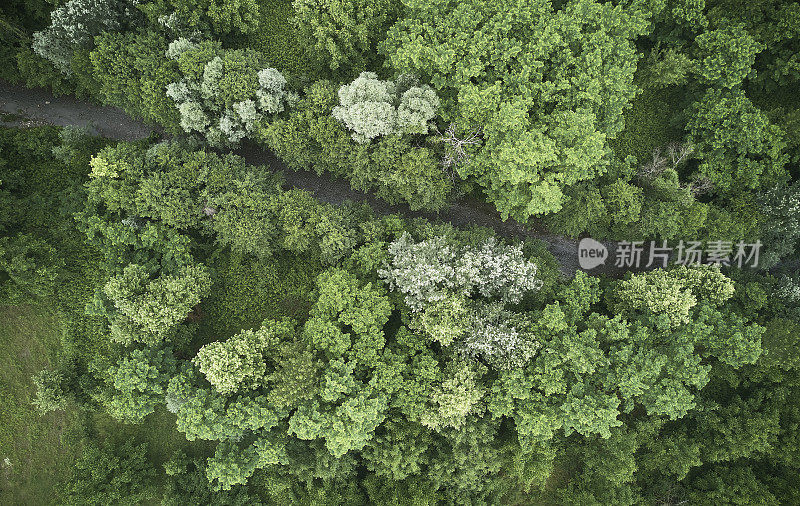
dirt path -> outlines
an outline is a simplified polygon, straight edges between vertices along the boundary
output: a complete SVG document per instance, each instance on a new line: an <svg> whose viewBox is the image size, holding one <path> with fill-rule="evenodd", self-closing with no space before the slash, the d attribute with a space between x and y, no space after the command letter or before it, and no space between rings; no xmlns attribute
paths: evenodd
<svg viewBox="0 0 800 506"><path fill-rule="evenodd" d="M461 199L438 213L412 211L405 205L391 205L370 195L352 189L347 181L324 174L320 176L310 171L290 171L272 153L252 144L246 144L234 152L253 165L264 165L283 172L288 185L309 191L322 201L338 205L347 200L369 203L378 213L399 213L407 216L441 220L459 227L477 225L492 228L501 236L537 238L546 242L550 251L560 261L562 273L570 277L579 269L577 255L577 240L545 233L522 225L512 220L502 221L498 213L488 204L474 199ZM0 81L0 121L0 125L24 127L48 124L59 126L89 126L91 133L114 139L131 141L146 138L157 129L129 117L118 108L98 105L70 96L54 97L47 89L30 89ZM595 268L592 273L611 275L620 275L619 271L611 265ZM609 253L613 258L613 243L608 243Z"/></svg>
<svg viewBox="0 0 800 506"><path fill-rule="evenodd" d="M131 118L118 108L95 105L87 101L77 99L73 96L54 97L47 89L29 89L0 80L0 112L17 117L3 118L0 124L8 126L34 126L44 124L59 126L71 125L89 128L93 133L109 138L130 141L146 138L154 129Z"/></svg>

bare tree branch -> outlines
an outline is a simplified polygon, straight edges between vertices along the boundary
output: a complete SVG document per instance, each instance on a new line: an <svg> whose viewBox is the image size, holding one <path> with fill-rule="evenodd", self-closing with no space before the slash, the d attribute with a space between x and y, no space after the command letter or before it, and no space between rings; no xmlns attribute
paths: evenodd
<svg viewBox="0 0 800 506"><path fill-rule="evenodd" d="M437 142L443 143L447 146L446 151L442 158L441 163L444 169L455 183L456 177L455 168L460 164L468 163L469 157L469 153L465 150L465 146L472 145L480 145L482 141L481 137L482 127L477 127L465 139L459 139L456 134L457 124L451 123L443 134L437 127L436 130L437 136L433 139Z"/></svg>
<svg viewBox="0 0 800 506"><path fill-rule="evenodd" d="M637 173L638 180L646 181L650 181L658 176L666 170L670 168L676 170L694 151L693 146L687 143L671 143L666 147L667 156L663 156L661 147L654 149L651 160L643 164L639 169Z"/></svg>

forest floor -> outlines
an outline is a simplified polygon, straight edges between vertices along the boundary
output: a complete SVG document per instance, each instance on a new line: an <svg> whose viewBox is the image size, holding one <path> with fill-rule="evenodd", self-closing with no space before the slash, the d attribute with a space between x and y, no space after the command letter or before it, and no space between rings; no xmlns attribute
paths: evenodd
<svg viewBox="0 0 800 506"><path fill-rule="evenodd" d="M347 200L367 203L377 212L383 214L397 213L409 217L420 217L447 222L457 227L480 226L491 228L499 235L508 238L532 238L542 240L560 264L562 273L571 279L578 268L578 240L548 233L536 224L525 226L511 219L503 221L492 205L475 198L466 197L458 200L439 212L412 211L405 205L391 205L371 195L352 189L347 181L326 174L318 175L312 171L294 171L287 169L273 153L253 144L245 144L234 152L244 158L248 164L265 166L283 173L288 186L307 190L324 203L339 204ZM56 97L46 89L30 89L0 81L0 126L28 127L46 124L61 126L70 125L89 128L91 133L112 139L131 141L149 137L153 132L160 133L159 129L131 118L118 108L98 105L69 95ZM619 276L623 272L613 266L614 242L605 242L609 255L606 263L592 270L592 274Z"/></svg>

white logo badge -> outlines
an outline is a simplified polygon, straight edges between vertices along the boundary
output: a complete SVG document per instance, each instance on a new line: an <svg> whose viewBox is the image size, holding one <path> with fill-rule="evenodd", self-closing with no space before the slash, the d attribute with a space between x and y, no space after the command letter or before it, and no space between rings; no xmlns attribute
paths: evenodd
<svg viewBox="0 0 800 506"><path fill-rule="evenodd" d="M579 264L582 269L589 270L594 268L599 265L604 264L608 256L607 248L601 243L591 238L584 238L579 242L578 249Z"/></svg>

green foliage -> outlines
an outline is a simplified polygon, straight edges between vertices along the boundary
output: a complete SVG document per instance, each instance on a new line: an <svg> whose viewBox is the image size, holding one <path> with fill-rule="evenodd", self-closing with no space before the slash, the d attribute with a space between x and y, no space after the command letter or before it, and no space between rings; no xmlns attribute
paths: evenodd
<svg viewBox="0 0 800 506"><path fill-rule="evenodd" d="M363 284L352 274L340 269L329 269L320 274L317 279L317 298L303 330L303 336L317 348L324 351L332 357L347 356L366 365L373 364L378 352L384 345L384 335L383 328L388 320L392 310L392 305L386 297L384 291L370 282Z"/></svg>
<svg viewBox="0 0 800 506"><path fill-rule="evenodd" d="M478 378L487 370L474 362L453 362L449 363L442 373L441 383L433 390L428 401L429 409L424 411L420 421L427 427L439 431L446 427L450 427L457 430L462 428L468 416L482 415L484 407L481 401L485 392L479 387Z"/></svg>
<svg viewBox="0 0 800 506"><path fill-rule="evenodd" d="M164 396L169 379L176 373L176 362L170 350L137 349L106 369L98 372L103 376L107 386L100 394L100 400L109 414L116 419L131 423L139 423L159 405L164 402Z"/></svg>
<svg viewBox="0 0 800 506"><path fill-rule="evenodd" d="M642 66L643 72L646 76L645 82L648 89L657 89L686 84L695 65L694 61L687 55L673 48L664 49L654 48L647 57ZM703 47L713 44L713 37L704 37ZM713 60L714 55L710 55L707 59L710 67L720 62ZM709 71L721 74L723 69L712 67ZM699 38L698 45L702 44Z"/></svg>
<svg viewBox="0 0 800 506"><path fill-rule="evenodd" d="M700 55L699 74L701 80L707 83L729 88L739 85L747 76L750 72L757 54L765 47L754 40L741 26L730 26L723 29L707 31L698 36L696 40Z"/></svg>
<svg viewBox="0 0 800 506"><path fill-rule="evenodd" d="M302 405L291 417L289 423L289 431L301 439L313 439L324 436L326 447L333 457L340 458L351 450L361 450L373 436L375 429L384 419L387 406L386 400L384 396L372 397L365 393L361 393L354 397L349 397L338 406L330 410L319 411L319 405L315 403Z"/></svg>
<svg viewBox="0 0 800 506"><path fill-rule="evenodd" d="M71 65L73 52L77 50L85 50L91 47L93 37L104 32L117 31L135 19L136 10L123 0L70 0L51 12L51 25L43 31L36 32L33 36L33 48L36 53L49 60L64 74L68 75L72 73Z"/></svg>
<svg viewBox="0 0 800 506"><path fill-rule="evenodd" d="M24 305L2 306L2 413L0 479L8 479L0 503L64 502L58 494L24 493L45 471L18 475L30 447L32 468L45 447L75 452L77 444L57 429L77 404L109 433L131 434L97 409L142 425L134 429L160 441L177 434L184 443L118 447L90 445L66 491L72 503L335 504L798 504L798 384L796 352L800 295L797 278L683 267L633 274L617 281L583 275L564 282L539 245L505 245L486 230L462 232L445 225L376 216L364 206L322 204L305 191L287 190L268 171L179 142L116 146L90 158L100 145L73 131L31 130L1 136L0 280L6 301L48 305L48 314ZM530 2L315 2L277 0L146 0L135 7L146 16L116 17L133 3L58 1L48 29L48 3L12 1L0 8L0 61L16 79L84 93L176 132L191 130L220 148L250 137L273 149L288 166L347 177L353 187L417 209L442 209L454 185L480 188L505 219L544 215L550 232L622 239L762 239L762 265L791 273L798 236L796 83L799 9L792 3L768 0L754 2L541 0ZM168 461L168 478L152 475L173 448L185 444L189 456ZM19 338L29 326L48 340L47 347ZM450 125L447 133L428 136L434 118ZM455 164L458 136L475 134ZM61 468L71 469L70 457L51 452ZM34 407L50 412L38 421L29 414ZM59 337L66 355L55 362ZM434 87L418 86L408 71Z"/></svg>
<svg viewBox="0 0 800 506"><path fill-rule="evenodd" d="M133 116L162 126L174 133L178 132L179 117L173 103L165 93L165 87L180 78L174 63L162 57L169 41L155 32L141 33L107 31L96 38L96 46L89 56L89 67L81 70L91 74L91 78L96 84L96 96L107 104L118 106Z"/></svg>
<svg viewBox="0 0 800 506"><path fill-rule="evenodd" d="M454 184L441 168L432 148L414 145L408 136L381 137L369 144L354 143L340 122L331 115L337 104L336 86L326 81L317 81L306 89L304 95L290 111L287 118L277 118L267 125L259 125L256 138L273 150L289 168L313 170L319 173L328 171L337 176L348 178L354 188L365 192L374 191L380 197L391 203L406 201L413 210L422 209L438 210L444 206Z"/></svg>
<svg viewBox="0 0 800 506"><path fill-rule="evenodd" d="M748 504L776 505L781 504L763 482L758 479L750 467L743 465L722 465L713 467L691 481L692 489L689 496L694 501L700 503L724 503L741 505Z"/></svg>
<svg viewBox="0 0 800 506"><path fill-rule="evenodd" d="M161 342L176 325L187 317L191 309L199 303L202 296L210 289L211 283L210 277L203 265L183 266L175 275L164 275L152 280L146 268L138 264L129 264L121 274L111 278L103 288L103 292L114 308L110 315L111 331L113 338L121 343L142 342L152 345Z"/></svg>
<svg viewBox="0 0 800 506"><path fill-rule="evenodd" d="M209 266L215 270L215 280L209 293L200 306L204 315L202 333L206 342L229 337L242 330L260 327L264 320L288 317L302 320L306 318L311 304L310 293L314 286L314 280L322 267L311 259L285 254L263 260L231 253L223 253L217 261Z"/></svg>
<svg viewBox="0 0 800 506"><path fill-rule="evenodd" d="M226 440L238 441L251 431L271 428L285 415L277 412L270 406L263 395L252 397L243 396L234 398L231 402L214 390L201 387L191 376L184 372L170 380L166 395L167 407L177 415L176 425L178 430L184 433L189 441L200 439L213 441Z"/></svg>
<svg viewBox="0 0 800 506"><path fill-rule="evenodd" d="M242 159L233 155L221 156L201 150L187 150L180 142L163 142L144 150L126 144L104 150L93 158L89 194L91 199L101 202L109 211L122 212L123 220L136 229L142 228L141 218L157 219L175 229L212 228L220 234L219 241L251 253L265 253L258 248L264 245L246 234L263 234L260 217L252 207L258 205L252 201L261 197L268 201L279 188L281 179L263 170L247 169ZM232 223L240 217L243 223ZM249 209L251 216L242 216ZM224 229L229 224L233 230Z"/></svg>
<svg viewBox="0 0 800 506"><path fill-rule="evenodd" d="M285 437L271 433L269 437L259 438L253 445L243 448L236 444L224 441L219 444L213 458L209 459L206 474L215 490L230 490L233 485L245 484L255 470L269 465L280 464L286 464L288 460L285 447Z"/></svg>
<svg viewBox="0 0 800 506"><path fill-rule="evenodd" d="M259 0L259 4L261 15L259 22L260 30L248 33L246 41L242 42L242 47L249 47L262 53L268 66L279 69L286 75L298 78L304 77L312 80L319 72L318 63L314 63L314 56L305 51L300 40L301 34L295 27L293 20L295 15L291 0Z"/></svg>
<svg viewBox="0 0 800 506"><path fill-rule="evenodd" d="M48 369L43 369L31 378L36 389L36 396L32 403L40 414L45 414L51 411L63 410L67 404L67 399L66 394L63 389L64 379L63 375L56 371Z"/></svg>
<svg viewBox="0 0 800 506"><path fill-rule="evenodd" d="M540 344L529 330L533 324L527 316L505 310L500 303L490 304L477 304L472 322L472 326L463 342L466 353L480 358L488 364L500 370L525 366L535 354Z"/></svg>
<svg viewBox="0 0 800 506"><path fill-rule="evenodd" d="M30 235L22 234L12 237L0 237L0 283L2 283L2 298L11 302L23 301L27 298L34 297L46 297L52 295L60 272L64 264L54 248L45 242Z"/></svg>
<svg viewBox="0 0 800 506"><path fill-rule="evenodd" d="M321 364L306 345L299 341L285 343L279 347L276 357L276 369L265 378L271 383L271 389L268 394L269 401L278 408L294 408L299 406L302 402L315 396L319 389L319 380L321 368Z"/></svg>
<svg viewBox="0 0 800 506"><path fill-rule="evenodd" d="M22 81L26 87L49 87L53 92L57 96L76 91L74 85L70 82L68 77L60 72L48 59L43 58L34 52L27 39L23 40L12 61L3 61L5 77L11 82ZM10 53L13 47L10 43L7 47Z"/></svg>
<svg viewBox="0 0 800 506"><path fill-rule="evenodd" d="M797 345L800 340L800 326L795 322L786 318L773 318L767 325L763 337L764 354L762 356L761 360L765 365L787 369L795 369L800 368L800 356L796 352Z"/></svg>
<svg viewBox="0 0 800 506"><path fill-rule="evenodd" d="M225 341L208 344L200 349L193 361L206 378L221 394L228 395L242 390L257 389L265 383L267 368L266 355L282 341L289 340L294 333L294 324L289 321L273 321L265 321L263 326L256 330L246 330L235 335Z"/></svg>
<svg viewBox="0 0 800 506"><path fill-rule="evenodd" d="M277 188L271 189L261 181L252 177L234 180L229 191L217 199L219 207L207 207L209 213L214 213L212 226L217 235L217 239L220 245L225 246L229 245L234 252L254 255L263 258L271 255L275 248L274 244L278 237L279 231L276 226L276 219L271 206Z"/></svg>
<svg viewBox="0 0 800 506"><path fill-rule="evenodd" d="M384 476L393 480L399 481L420 473L425 465L425 453L432 443L429 433L415 423L387 420L383 427L383 434L377 434L373 440L363 451L369 469L379 476Z"/></svg>
<svg viewBox="0 0 800 506"><path fill-rule="evenodd" d="M153 498L154 492L152 485L155 473L151 465L147 462L145 445L135 445L131 440L117 447L108 441L100 445L92 442L87 443L81 458L77 461L73 478L68 485L68 504L85 504L92 505L113 504L136 504Z"/></svg>
<svg viewBox="0 0 800 506"><path fill-rule="evenodd" d="M396 19L400 9L399 3L393 0L368 1L364 0L327 0L323 1L303 0L293 0L292 4L295 15L293 21L308 52L312 58L318 60L333 70L362 70L375 60L376 45L383 37L387 28Z"/></svg>
<svg viewBox="0 0 800 506"><path fill-rule="evenodd" d="M259 2L252 0L235 0L231 1L207 0L149 0L136 6L146 14L151 23L163 25L174 33L187 34L197 31L219 35L227 34L232 32L244 34L260 30L261 15Z"/></svg>
<svg viewBox="0 0 800 506"><path fill-rule="evenodd" d="M475 176L504 218L511 216L520 220L561 209L563 187L601 175L606 166L607 140L622 130L621 113L636 92L632 82L636 58L630 40L645 32L647 14L632 8L624 9L589 1L571 1L558 11L546 0L523 6L510 2L492 3L475 0L467 3L407 1L404 16L390 30L380 48L391 67L399 71L412 71L428 79L443 100L443 119L482 127L484 147L468 164L458 167L461 177ZM597 66L589 61L603 61Z"/></svg>
<svg viewBox="0 0 800 506"><path fill-rule="evenodd" d="M318 213L319 206L315 199L307 192L302 190L290 190L279 195L271 203L271 208L276 216L276 224L282 232L282 242L281 246L285 249L297 254L301 254L310 250L315 241L315 233L316 225L320 217Z"/></svg>
<svg viewBox="0 0 800 506"><path fill-rule="evenodd" d="M689 140L697 149L697 155L700 159L699 173L710 180L720 192L729 192L739 188L755 189L780 181L785 177L784 166L787 161L783 133L779 127L770 123L766 115L755 107L741 90L727 91L709 89L701 99L692 106L692 118L687 127L690 133Z"/></svg>
<svg viewBox="0 0 800 506"><path fill-rule="evenodd" d="M652 316L664 315L671 326L690 322L689 311L700 302L718 307L734 294L734 284L719 271L712 268L691 268L680 266L671 270L657 270L642 274L636 274L621 282L615 292L623 310L627 309Z"/></svg>
<svg viewBox="0 0 800 506"><path fill-rule="evenodd" d="M684 136L682 128L673 124L676 116L681 113L682 89L676 87L660 88L650 84L653 78L649 77L640 85L645 89L632 100L631 108L625 111L624 116L625 128L609 143L619 160L625 160L629 156L634 156L639 163L643 163L652 157L653 151L671 142L680 141Z"/></svg>
<svg viewBox="0 0 800 506"><path fill-rule="evenodd" d="M796 182L789 186L772 188L761 202L761 209L764 219L760 222L762 242L767 246L760 261L760 265L767 267L775 265L779 259L796 251L797 242L800 238L798 220L799 215L797 211L800 207L800 185Z"/></svg>

